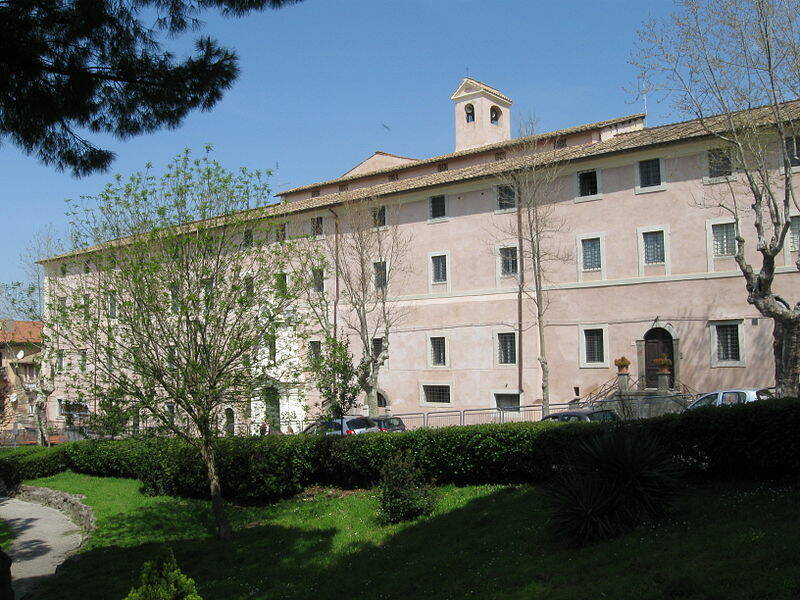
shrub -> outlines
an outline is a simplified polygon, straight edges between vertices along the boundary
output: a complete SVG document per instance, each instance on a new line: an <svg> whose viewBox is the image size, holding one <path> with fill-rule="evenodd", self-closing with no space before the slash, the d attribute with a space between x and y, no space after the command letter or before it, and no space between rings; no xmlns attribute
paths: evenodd
<svg viewBox="0 0 800 600"><path fill-rule="evenodd" d="M618 535L640 523L661 516L671 500L675 497L680 485L680 469L668 449L640 429L617 426L578 443L569 451L554 480L548 487L549 501L552 510L551 525L556 535L571 545L579 545Z"/></svg>
<svg viewBox="0 0 800 600"><path fill-rule="evenodd" d="M432 492L426 484L422 472L415 464L412 455L408 450L394 455L387 460L381 471L381 480L378 486L379 509L377 513L378 521L383 524L396 523L414 519L420 516L431 514L434 506L434 498Z"/></svg>
<svg viewBox="0 0 800 600"><path fill-rule="evenodd" d="M202 600L197 591L193 580L181 572L171 550L166 548L156 560L146 562L143 568L140 579L140 586L131 590L124 600Z"/></svg>
<svg viewBox="0 0 800 600"><path fill-rule="evenodd" d="M68 468L68 459L63 446L48 447L33 446L22 448L0 454L0 479L8 488L12 488L24 480L54 475Z"/></svg>

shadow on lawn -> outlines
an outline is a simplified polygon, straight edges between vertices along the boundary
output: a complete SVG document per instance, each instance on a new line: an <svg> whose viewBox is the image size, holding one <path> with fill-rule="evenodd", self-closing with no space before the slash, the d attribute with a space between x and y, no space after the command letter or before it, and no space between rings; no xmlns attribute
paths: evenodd
<svg viewBox="0 0 800 600"><path fill-rule="evenodd" d="M382 544L356 543L334 553L331 545L337 530L289 528L267 524L238 530L235 540L224 542L202 536L209 519L206 510L193 513L188 509L201 507L188 501L184 510L175 510L174 504L168 503L118 517L107 537L110 542L133 532L144 537L147 532L175 530L177 521L199 529L197 538L168 541L182 569L196 581L203 600L242 599L288 600L358 598L503 598L536 584L537 576L533 571L534 555L541 552L541 529L544 518L536 492L528 488L504 488L443 514L423 519L398 531ZM149 543L125 548L114 545L92 548L64 565L55 579L41 587L38 597L50 599L122 599L136 581L143 562L155 556L161 544Z"/></svg>

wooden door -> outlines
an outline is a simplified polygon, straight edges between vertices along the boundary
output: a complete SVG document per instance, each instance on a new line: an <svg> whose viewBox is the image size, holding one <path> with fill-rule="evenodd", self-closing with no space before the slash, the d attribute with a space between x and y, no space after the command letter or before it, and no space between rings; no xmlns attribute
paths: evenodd
<svg viewBox="0 0 800 600"><path fill-rule="evenodd" d="M654 328L647 332L644 337L645 343L645 387L650 388L656 388L658 385L658 373L659 369L654 363L655 359L659 358L663 355L673 361L670 371L670 386L674 385L674 367L673 342L671 334L666 330L662 328Z"/></svg>

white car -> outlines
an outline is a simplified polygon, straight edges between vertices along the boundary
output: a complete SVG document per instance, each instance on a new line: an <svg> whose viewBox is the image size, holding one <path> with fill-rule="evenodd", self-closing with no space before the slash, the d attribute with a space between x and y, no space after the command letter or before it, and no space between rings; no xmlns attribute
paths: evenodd
<svg viewBox="0 0 800 600"><path fill-rule="evenodd" d="M725 406L748 403L774 397L770 388L763 388L761 389L738 389L718 391L701 395L686 408L689 410L706 406Z"/></svg>

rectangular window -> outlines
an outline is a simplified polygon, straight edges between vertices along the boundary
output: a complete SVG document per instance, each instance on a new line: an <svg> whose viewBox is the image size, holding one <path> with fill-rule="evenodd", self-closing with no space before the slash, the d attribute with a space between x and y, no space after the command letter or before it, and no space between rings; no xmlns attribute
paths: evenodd
<svg viewBox="0 0 800 600"><path fill-rule="evenodd" d="M79 366L81 370L85 370L87 365L87 349L83 349L79 351Z"/></svg>
<svg viewBox="0 0 800 600"><path fill-rule="evenodd" d="M726 149L713 149L708 151L709 174L709 178L718 178L727 177L733 174L732 163L732 159L730 151Z"/></svg>
<svg viewBox="0 0 800 600"><path fill-rule="evenodd" d="M56 350L56 371L60 372L64 370L64 350Z"/></svg>
<svg viewBox="0 0 800 600"><path fill-rule="evenodd" d="M383 350L383 337L372 338L372 355L375 359L380 355Z"/></svg>
<svg viewBox="0 0 800 600"><path fill-rule="evenodd" d="M596 170L595 170L578 173L578 180L579 196L583 197L586 196L593 196L598 194L598 179Z"/></svg>
<svg viewBox="0 0 800 600"><path fill-rule="evenodd" d="M448 170L448 163L439 163L437 166L437 171L439 172L443 172Z"/></svg>
<svg viewBox="0 0 800 600"><path fill-rule="evenodd" d="M648 187L659 186L662 182L660 164L660 159L656 158L639 162L639 187L643 188Z"/></svg>
<svg viewBox="0 0 800 600"><path fill-rule="evenodd" d="M796 217L791 217L790 222L791 223L789 235L789 243L790 251L800 251L800 216L794 216Z"/></svg>
<svg viewBox="0 0 800 600"><path fill-rule="evenodd" d="M423 390L425 402L432 403L450 403L450 385L423 385Z"/></svg>
<svg viewBox="0 0 800 600"><path fill-rule="evenodd" d="M581 240L582 252L582 270L586 271L601 270L602 266L601 245L600 238L589 238Z"/></svg>
<svg viewBox="0 0 800 600"><path fill-rule="evenodd" d="M736 362L740 361L740 354L738 324L725 324L723 325L716 325L717 351L717 360L721 362Z"/></svg>
<svg viewBox="0 0 800 600"><path fill-rule="evenodd" d="M276 362L277 356L277 336L274 334L266 334L265 339L268 355L268 360L272 363Z"/></svg>
<svg viewBox="0 0 800 600"><path fill-rule="evenodd" d="M446 366L446 341L444 337L430 337L431 364L433 366Z"/></svg>
<svg viewBox="0 0 800 600"><path fill-rule="evenodd" d="M111 349L106 350L106 368L109 373L113 372L115 363L113 353Z"/></svg>
<svg viewBox="0 0 800 600"><path fill-rule="evenodd" d="M324 291L324 272L322 268L313 268L312 271L313 285L315 291L320 293Z"/></svg>
<svg viewBox="0 0 800 600"><path fill-rule="evenodd" d="M275 226L275 238L277 242L281 242L286 241L287 237L287 227L286 223L280 223Z"/></svg>
<svg viewBox="0 0 800 600"><path fill-rule="evenodd" d="M501 276L513 276L517 275L518 271L517 248L515 247L504 247L499 249L501 265Z"/></svg>
<svg viewBox="0 0 800 600"><path fill-rule="evenodd" d="M516 194L516 189L512 186L506 185L502 185L497 187L498 206L498 210L507 210L516 208L517 203Z"/></svg>
<svg viewBox="0 0 800 600"><path fill-rule="evenodd" d="M387 284L387 277L386 262L384 261L373 262L374 272L374 284L376 289L382 289L386 288Z"/></svg>
<svg viewBox="0 0 800 600"><path fill-rule="evenodd" d="M498 364L516 364L516 337L515 333L500 333L497 335L498 339Z"/></svg>
<svg viewBox="0 0 800 600"><path fill-rule="evenodd" d="M382 227L386 226L386 208L387 207L383 206L372 208L372 215L374 227Z"/></svg>
<svg viewBox="0 0 800 600"><path fill-rule="evenodd" d="M429 218L432 220L446 217L446 201L444 195L437 196L434 196L429 199Z"/></svg>
<svg viewBox="0 0 800 600"><path fill-rule="evenodd" d="M798 156L798 150L800 150L800 137L787 137L784 141L786 154L791 166L794 167L800 166L800 156Z"/></svg>
<svg viewBox="0 0 800 600"><path fill-rule="evenodd" d="M284 272L280 272L275 274L275 288L276 292L280 295L286 295L288 292L288 275Z"/></svg>
<svg viewBox="0 0 800 600"><path fill-rule="evenodd" d="M311 360L315 362L320 360L322 355L322 345L321 341L314 340L309 342L309 356Z"/></svg>
<svg viewBox="0 0 800 600"><path fill-rule="evenodd" d="M117 318L117 299L116 292L112 291L107 293L107 314L108 318L113 319Z"/></svg>
<svg viewBox="0 0 800 600"><path fill-rule="evenodd" d="M432 283L447 283L447 259L446 255L437 255L431 257L432 279Z"/></svg>
<svg viewBox="0 0 800 600"><path fill-rule="evenodd" d="M494 393L497 408L501 410L508 411L518 412L520 407L520 398L519 394L505 393Z"/></svg>
<svg viewBox="0 0 800 600"><path fill-rule="evenodd" d="M250 229L244 231L243 236L243 246L247 248L252 247L253 243L253 231Z"/></svg>
<svg viewBox="0 0 800 600"><path fill-rule="evenodd" d="M312 198L319 197L321 192L321 190L319 189L315 189L311 191L311 196Z"/></svg>
<svg viewBox="0 0 800 600"><path fill-rule="evenodd" d="M734 256L736 252L736 230L735 223L712 224L713 244L714 257L725 257Z"/></svg>
<svg viewBox="0 0 800 600"><path fill-rule="evenodd" d="M311 230L310 232L312 236L321 236L323 233L323 217L313 217L311 220Z"/></svg>
<svg viewBox="0 0 800 600"><path fill-rule="evenodd" d="M178 313L180 309L181 296L180 291L180 287L178 283L170 284L170 309L172 313Z"/></svg>
<svg viewBox="0 0 800 600"><path fill-rule="evenodd" d="M345 183L346 184L339 184L338 189L339 192L349 191L349 184Z"/></svg>
<svg viewBox="0 0 800 600"><path fill-rule="evenodd" d="M603 329L583 329L585 348L585 363L604 363L604 350Z"/></svg>
<svg viewBox="0 0 800 600"><path fill-rule="evenodd" d="M245 300L249 302L253 300L255 294L254 277L252 276L245 276L243 280L243 291Z"/></svg>
<svg viewBox="0 0 800 600"><path fill-rule="evenodd" d="M644 259L644 264L661 264L665 262L664 231L651 231L643 233Z"/></svg>

